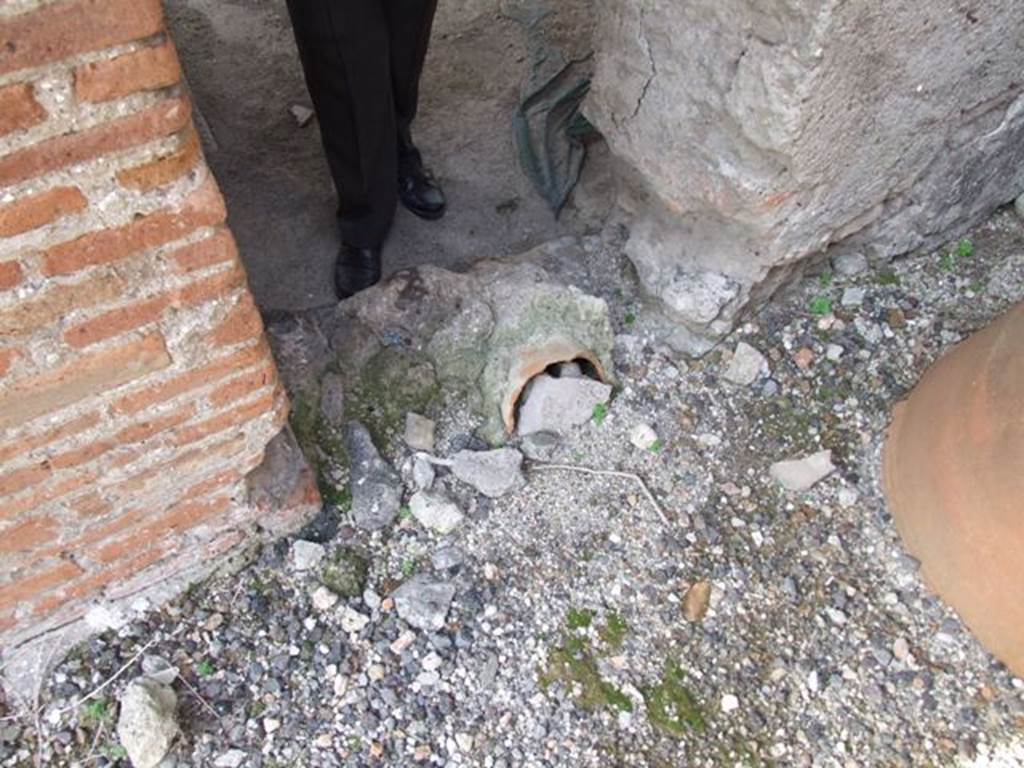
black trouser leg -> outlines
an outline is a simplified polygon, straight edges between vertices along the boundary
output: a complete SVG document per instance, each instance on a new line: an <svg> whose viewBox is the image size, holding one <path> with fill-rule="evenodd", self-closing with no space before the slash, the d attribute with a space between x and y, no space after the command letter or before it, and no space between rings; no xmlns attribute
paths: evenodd
<svg viewBox="0 0 1024 768"><path fill-rule="evenodd" d="M391 45L390 58L393 91L400 153L412 150L411 126L417 111L420 79L429 43L433 21L437 6L437 0L384 0L384 6L389 28Z"/></svg>
<svg viewBox="0 0 1024 768"><path fill-rule="evenodd" d="M397 125L391 61L391 36L383 0L287 0L308 88L317 114L325 152L339 198L339 221L344 242L364 248L382 245L390 227L397 203Z"/></svg>

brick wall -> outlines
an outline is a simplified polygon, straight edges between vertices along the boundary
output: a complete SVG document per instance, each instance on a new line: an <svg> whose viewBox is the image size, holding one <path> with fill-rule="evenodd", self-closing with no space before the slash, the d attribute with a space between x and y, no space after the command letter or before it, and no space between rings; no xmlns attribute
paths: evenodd
<svg viewBox="0 0 1024 768"><path fill-rule="evenodd" d="M7 647L77 619L94 600L125 594L236 546L259 513L246 502L245 474L260 462L265 445L285 424L286 404L225 216L223 201L201 155L174 48L165 33L160 0L3 0L0 13L0 647Z"/></svg>

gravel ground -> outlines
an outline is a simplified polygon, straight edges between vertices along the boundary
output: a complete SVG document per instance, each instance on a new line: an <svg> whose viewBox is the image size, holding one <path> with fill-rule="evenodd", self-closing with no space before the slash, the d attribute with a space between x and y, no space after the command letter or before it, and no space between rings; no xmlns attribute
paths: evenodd
<svg viewBox="0 0 1024 768"><path fill-rule="evenodd" d="M13 704L0 726L0 765L127 765L114 734L119 692L141 670L138 655L160 655L177 667L181 734L171 755L183 766L799 766L1024 765L1024 684L982 650L952 612L927 591L900 543L879 491L879 456L890 409L944 351L1024 296L1024 226L1006 210L970 235L971 246L899 261L883 271L809 277L700 361L687 363L650 339L654 323L628 287L609 293L617 336L617 393L607 410L548 450L552 462L642 475L668 520L664 523L637 481L527 465L527 487L497 500L477 495L441 469L438 480L467 515L446 537L430 533L406 513L396 526L371 534L351 526L344 512L332 507L296 538L322 542L327 558L311 569L296 571L293 538L262 551L240 572L199 585L171 605L141 613L122 629L97 637L58 663L43 689L38 719ZM392 591L418 574L452 585L456 595L438 631L414 629L398 616ZM806 493L786 493L767 475L770 463L830 448L837 470ZM746 387L722 378L739 340L764 354L768 369ZM473 445L457 406L438 426L438 454ZM593 275L614 275L623 265L607 249L594 249ZM630 436L644 423L658 435L653 447L636 448ZM78 702L128 663L125 672L83 704ZM393 449L386 456L399 468L409 457ZM347 597L320 590L325 581Z"/></svg>

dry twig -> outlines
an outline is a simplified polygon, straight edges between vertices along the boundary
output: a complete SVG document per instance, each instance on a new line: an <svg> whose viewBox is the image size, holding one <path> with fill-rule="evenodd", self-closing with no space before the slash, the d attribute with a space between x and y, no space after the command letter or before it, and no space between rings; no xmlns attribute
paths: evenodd
<svg viewBox="0 0 1024 768"><path fill-rule="evenodd" d="M568 464L546 463L533 462L528 466L532 470L552 470L567 471L590 475L632 480L637 483L655 510L662 523L667 526L671 524L663 509L641 476L635 473L610 470L602 470Z"/></svg>

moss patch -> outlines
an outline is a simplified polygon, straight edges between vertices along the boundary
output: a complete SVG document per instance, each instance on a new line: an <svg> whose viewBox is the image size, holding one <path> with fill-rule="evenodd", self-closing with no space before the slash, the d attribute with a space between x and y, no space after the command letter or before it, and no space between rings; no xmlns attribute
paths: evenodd
<svg viewBox="0 0 1024 768"><path fill-rule="evenodd" d="M433 366L425 357L413 351L395 347L389 347L382 350L367 363L354 385L347 394L346 406L349 417L364 424L378 447L382 448L404 429L405 415L411 411L429 416L435 412L441 393Z"/></svg>
<svg viewBox="0 0 1024 768"><path fill-rule="evenodd" d="M612 612L606 618L605 622L598 632L603 642L607 644L612 650L618 650L621 648L629 628L625 620L617 612Z"/></svg>
<svg viewBox="0 0 1024 768"><path fill-rule="evenodd" d="M328 589L342 597L349 598L357 597L362 595L366 587L368 571L368 561L359 553L351 549L344 548L337 551L329 564L324 567L321 576L321 581Z"/></svg>
<svg viewBox="0 0 1024 768"><path fill-rule="evenodd" d="M706 726L705 716L698 702L684 684L684 675L681 669L675 662L668 661L663 678L657 685L647 688L643 692L649 719L654 726L665 733L677 738L685 736L688 730L703 731Z"/></svg>
<svg viewBox="0 0 1024 768"><path fill-rule="evenodd" d="M589 711L605 708L615 711L633 712L633 704L629 697L616 686L602 678L597 663L601 654L592 649L588 638L579 631L591 628L595 613L588 609L571 609L566 616L566 628L559 646L550 651L547 666L540 674L540 685L546 691L553 683L562 683L566 689L574 694L580 706ZM617 613L611 613L599 631L600 638L611 648L619 648L628 629L625 623Z"/></svg>

